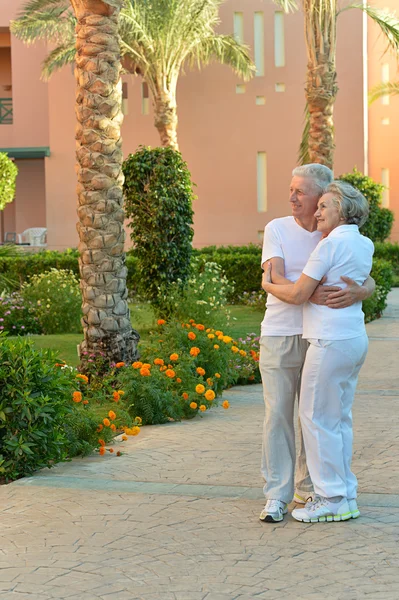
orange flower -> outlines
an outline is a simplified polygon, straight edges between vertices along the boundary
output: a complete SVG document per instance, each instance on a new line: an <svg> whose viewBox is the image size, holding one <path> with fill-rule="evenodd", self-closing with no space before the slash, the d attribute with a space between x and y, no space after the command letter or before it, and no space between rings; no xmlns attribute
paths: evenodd
<svg viewBox="0 0 399 600"><path fill-rule="evenodd" d="M120 368L125 366L125 362L119 362L115 364L116 368Z"/></svg>
<svg viewBox="0 0 399 600"><path fill-rule="evenodd" d="M123 454L119 451L117 451L116 456L118 456L118 457L122 455Z"/></svg>
<svg viewBox="0 0 399 600"><path fill-rule="evenodd" d="M207 328L209 329L206 329L206 333L210 333L211 332L211 328Z"/></svg>
<svg viewBox="0 0 399 600"><path fill-rule="evenodd" d="M98 439L98 444L99 442L100 446L105 446L105 441L102 439Z"/></svg>
<svg viewBox="0 0 399 600"><path fill-rule="evenodd" d="M179 357L180 356L176 353L172 353L170 356L170 361L177 361Z"/></svg>
<svg viewBox="0 0 399 600"><path fill-rule="evenodd" d="M186 400L190 397L189 396L188 393L184 392L182 395L183 399Z"/></svg>
<svg viewBox="0 0 399 600"><path fill-rule="evenodd" d="M216 332L215 330L215 335L218 336L222 335L223 337L223 332L218 330Z"/></svg>
<svg viewBox="0 0 399 600"><path fill-rule="evenodd" d="M242 350L239 351L239 352L241 356L245 356L247 355L246 351Z"/></svg>
<svg viewBox="0 0 399 600"><path fill-rule="evenodd" d="M200 353L200 349L196 347L192 347L190 350L190 355L196 357Z"/></svg>
<svg viewBox="0 0 399 600"><path fill-rule="evenodd" d="M207 337L211 340L213 340L215 337L215 335L211 333L209 333Z"/></svg>
<svg viewBox="0 0 399 600"><path fill-rule="evenodd" d="M151 364L147 363L143 363L142 365L142 369L143 368L151 369Z"/></svg>
<svg viewBox="0 0 399 600"><path fill-rule="evenodd" d="M160 371L162 372L166 370L168 368L164 365L160 367Z"/></svg>
<svg viewBox="0 0 399 600"><path fill-rule="evenodd" d="M222 405L224 409L228 409L230 405L228 401L226 399L222 404Z"/></svg>
<svg viewBox="0 0 399 600"><path fill-rule="evenodd" d="M206 410L206 406L204 405L200 405L199 409L201 412L205 412Z"/></svg>
<svg viewBox="0 0 399 600"><path fill-rule="evenodd" d="M176 374L174 370L170 369L168 369L165 371L165 375L170 378L174 378Z"/></svg>
<svg viewBox="0 0 399 600"><path fill-rule="evenodd" d="M187 335L188 335L188 339L193 340L197 339L196 338L196 334L195 333L190 331Z"/></svg>
<svg viewBox="0 0 399 600"><path fill-rule="evenodd" d="M114 451L113 447L112 449L111 447L109 450L110 453L113 453Z"/></svg>
<svg viewBox="0 0 399 600"><path fill-rule="evenodd" d="M110 428L112 431L116 431L116 427L115 424L111 424Z"/></svg>
<svg viewBox="0 0 399 600"><path fill-rule="evenodd" d="M66 366L66 363L55 363L55 366L58 367L62 367Z"/></svg>
<svg viewBox="0 0 399 600"><path fill-rule="evenodd" d="M122 435L121 439L123 440L121 441L126 441L128 438L128 436L124 434L125 435Z"/></svg>
<svg viewBox="0 0 399 600"><path fill-rule="evenodd" d="M153 362L154 362L155 365L162 365L160 366L164 365L164 360L160 358L155 358Z"/></svg>
<svg viewBox="0 0 399 600"><path fill-rule="evenodd" d="M205 370L202 368L201 367L197 367L196 372L201 376L205 375Z"/></svg>
<svg viewBox="0 0 399 600"><path fill-rule="evenodd" d="M233 339L229 336L223 336L223 338L222 338L224 343L226 343L226 344L231 342L232 340Z"/></svg>
<svg viewBox="0 0 399 600"><path fill-rule="evenodd" d="M186 328L189 328L189 330L191 326L190 325L190 324L186 324Z"/></svg>
<svg viewBox="0 0 399 600"><path fill-rule="evenodd" d="M110 425L110 422L108 418L104 418L103 420L103 424L107 427L111 426Z"/></svg>
<svg viewBox="0 0 399 600"><path fill-rule="evenodd" d="M103 424L99 424L97 430L95 431L100 432L103 430Z"/></svg>
<svg viewBox="0 0 399 600"><path fill-rule="evenodd" d="M223 341L223 337L225 337L221 334L222 335L217 336L218 340Z"/></svg>
<svg viewBox="0 0 399 600"><path fill-rule="evenodd" d="M198 405L196 404L198 403L192 402L190 404L190 408L195 409L196 409Z"/></svg>
<svg viewBox="0 0 399 600"><path fill-rule="evenodd" d="M180 378L176 378L176 382L179 383L183 382L182 381Z"/></svg>
<svg viewBox="0 0 399 600"><path fill-rule="evenodd" d="M238 347L233 345L232 347L231 345L231 351L235 353L239 352L239 351Z"/></svg>
<svg viewBox="0 0 399 600"><path fill-rule="evenodd" d="M213 401L215 398L215 392L213 390L209 389L205 392L205 396L206 400L211 401Z"/></svg>
<svg viewBox="0 0 399 600"><path fill-rule="evenodd" d="M101 446L99 449L99 453L100 455L104 455L106 452L106 450L104 446Z"/></svg>
<svg viewBox="0 0 399 600"><path fill-rule="evenodd" d="M216 344L212 347L214 347L214 349L218 350L219 349L219 345Z"/></svg>
<svg viewBox="0 0 399 600"><path fill-rule="evenodd" d="M81 402L82 398L82 396L81 392L76 391L74 392L73 393L72 398L75 403L77 403Z"/></svg>
<svg viewBox="0 0 399 600"><path fill-rule="evenodd" d="M147 368L142 367L140 370L140 374L143 376L150 376L151 374L150 370Z"/></svg>
<svg viewBox="0 0 399 600"><path fill-rule="evenodd" d="M158 325L162 325L166 324L166 321L163 319L158 319L157 322Z"/></svg>
<svg viewBox="0 0 399 600"><path fill-rule="evenodd" d="M137 361L133 363L132 366L135 369L140 369L142 366L142 362L138 361Z"/></svg>
<svg viewBox="0 0 399 600"><path fill-rule="evenodd" d="M195 323L195 320L193 319L189 319L189 323L191 324Z"/></svg>
<svg viewBox="0 0 399 600"><path fill-rule="evenodd" d="M120 396L118 391L114 391L113 394L113 399L116 403L117 402L120 400Z"/></svg>
<svg viewBox="0 0 399 600"><path fill-rule="evenodd" d="M108 414L108 416L111 420L115 420L116 419L116 415L114 411L110 410Z"/></svg>
<svg viewBox="0 0 399 600"><path fill-rule="evenodd" d="M207 378L206 383L207 381L208 386L212 386L213 384L213 380L211 378Z"/></svg>
<svg viewBox="0 0 399 600"><path fill-rule="evenodd" d="M204 325L200 324L197 324L196 327L199 331L204 331L205 329Z"/></svg>
<svg viewBox="0 0 399 600"><path fill-rule="evenodd" d="M203 394L205 392L205 388L202 384L198 384L195 389L195 391L199 394Z"/></svg>
<svg viewBox="0 0 399 600"><path fill-rule="evenodd" d="M140 416L136 416L135 420L140 424L142 423L142 418Z"/></svg>
<svg viewBox="0 0 399 600"><path fill-rule="evenodd" d="M85 400L81 403L84 405L90 404L89 403L89 401L87 400Z"/></svg>
<svg viewBox="0 0 399 600"><path fill-rule="evenodd" d="M140 433L140 429L138 426L134 426L134 427L126 429L126 433L129 435L135 436L139 434Z"/></svg>
<svg viewBox="0 0 399 600"><path fill-rule="evenodd" d="M88 383L88 377L86 375L82 374L78 374L77 373L76 378L81 379L84 383Z"/></svg>
<svg viewBox="0 0 399 600"><path fill-rule="evenodd" d="M221 376L219 373L215 373L215 377L219 379Z"/></svg>

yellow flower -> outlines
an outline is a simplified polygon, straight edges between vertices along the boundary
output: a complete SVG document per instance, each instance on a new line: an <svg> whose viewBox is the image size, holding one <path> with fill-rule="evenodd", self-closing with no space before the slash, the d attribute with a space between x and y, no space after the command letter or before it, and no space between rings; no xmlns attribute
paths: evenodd
<svg viewBox="0 0 399 600"><path fill-rule="evenodd" d="M201 412L205 412L206 410L206 406L204 405L200 405L199 409Z"/></svg>
<svg viewBox="0 0 399 600"><path fill-rule="evenodd" d="M219 345L216 344L212 347L214 347L214 349L218 350L219 349Z"/></svg>
<svg viewBox="0 0 399 600"><path fill-rule="evenodd" d="M121 441L125 441L129 438L128 437L125 433L124 435L122 435L121 439L123 440Z"/></svg>
<svg viewBox="0 0 399 600"><path fill-rule="evenodd" d="M222 377L221 376L219 373L215 373L215 377L218 378Z"/></svg>
<svg viewBox="0 0 399 600"><path fill-rule="evenodd" d="M217 335L218 340L223 341L223 337L225 337L223 335L219 335L218 337Z"/></svg>
<svg viewBox="0 0 399 600"><path fill-rule="evenodd" d="M205 392L205 388L204 385L200 384L198 384L195 389L195 390L198 394L202 394Z"/></svg>
<svg viewBox="0 0 399 600"><path fill-rule="evenodd" d="M228 409L230 405L228 401L226 400L224 401L223 401L222 405L224 409Z"/></svg>
<svg viewBox="0 0 399 600"><path fill-rule="evenodd" d="M197 367L196 372L201 376L205 375L205 370L202 368L201 367Z"/></svg>
<svg viewBox="0 0 399 600"><path fill-rule="evenodd" d="M176 353L172 353L170 356L170 361L177 361L179 357L180 356Z"/></svg>
<svg viewBox="0 0 399 600"><path fill-rule="evenodd" d="M223 336L223 338L222 338L224 343L226 343L226 344L231 342L232 340L233 339L229 336Z"/></svg>
<svg viewBox="0 0 399 600"><path fill-rule="evenodd" d="M239 351L239 352L241 356L245 356L247 355L246 351L242 350Z"/></svg>
<svg viewBox="0 0 399 600"><path fill-rule="evenodd" d="M211 333L209 333L207 337L211 340L213 340L215 337L215 335Z"/></svg>
<svg viewBox="0 0 399 600"><path fill-rule="evenodd" d="M140 428L137 426L135 426L131 428L126 428L125 431L126 434L129 435L135 436L139 434L140 432Z"/></svg>
<svg viewBox="0 0 399 600"><path fill-rule="evenodd" d="M196 404L198 403L192 402L190 404L190 408L195 409L196 409L198 405Z"/></svg>
<svg viewBox="0 0 399 600"><path fill-rule="evenodd" d="M207 378L206 383L207 381L208 386L212 386L213 384L213 380L211 378Z"/></svg>
<svg viewBox="0 0 399 600"><path fill-rule="evenodd" d="M140 416L136 416L135 421L136 419L137 423L141 424L142 422L142 418Z"/></svg>
<svg viewBox="0 0 399 600"><path fill-rule="evenodd" d="M205 392L205 396L206 400L211 401L213 401L215 397L215 392L213 390L209 389Z"/></svg>
<svg viewBox="0 0 399 600"><path fill-rule="evenodd" d="M237 347L233 345L231 348L231 350L235 353L239 352L239 351L238 347Z"/></svg>

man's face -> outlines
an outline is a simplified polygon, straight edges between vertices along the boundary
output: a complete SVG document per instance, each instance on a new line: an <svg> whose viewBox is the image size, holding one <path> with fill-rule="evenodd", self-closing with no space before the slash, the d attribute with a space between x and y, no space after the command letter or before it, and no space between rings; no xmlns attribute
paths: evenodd
<svg viewBox="0 0 399 600"><path fill-rule="evenodd" d="M292 215L300 220L310 218L313 216L317 208L318 201L321 195L311 178L306 177L294 176L292 179L290 187L290 200L292 212Z"/></svg>

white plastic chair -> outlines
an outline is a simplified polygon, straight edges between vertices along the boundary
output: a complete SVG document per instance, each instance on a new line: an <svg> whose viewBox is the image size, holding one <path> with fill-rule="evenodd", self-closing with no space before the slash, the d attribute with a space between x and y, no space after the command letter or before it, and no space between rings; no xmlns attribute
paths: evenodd
<svg viewBox="0 0 399 600"><path fill-rule="evenodd" d="M47 228L37 227L39 228L29 228L25 230L22 234L18 234L19 243L28 243L32 246L47 246L46 240Z"/></svg>

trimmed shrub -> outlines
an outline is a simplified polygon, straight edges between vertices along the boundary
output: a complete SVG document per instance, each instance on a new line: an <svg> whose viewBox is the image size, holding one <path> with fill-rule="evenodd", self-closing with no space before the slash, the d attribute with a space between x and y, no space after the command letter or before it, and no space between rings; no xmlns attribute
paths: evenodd
<svg viewBox="0 0 399 600"><path fill-rule="evenodd" d="M130 155L123 165L125 180L124 186L126 215L130 220L131 238L134 244L140 275L138 291L158 309L162 311L162 299L173 282L183 289L190 275L191 243L193 235L192 186L189 170L180 153L170 148L155 148L141 147L134 155Z"/></svg>
<svg viewBox="0 0 399 600"><path fill-rule="evenodd" d="M374 258L371 274L376 283L376 289L373 295L363 302L363 311L365 315L365 321L369 322L375 319L380 318L387 305L387 296L392 287L393 279L393 273L391 263L382 259Z"/></svg>
<svg viewBox="0 0 399 600"><path fill-rule="evenodd" d="M361 173L355 168L352 173L341 175L339 179L347 182L359 190L368 201L370 211L368 219L361 229L361 233L369 238L374 242L384 242L390 235L394 218L393 212L388 209L381 206L381 202L384 186L375 182L373 179Z"/></svg>
<svg viewBox="0 0 399 600"><path fill-rule="evenodd" d="M63 252L53 251L41 251L34 254L20 253L16 256L0 256L0 272L11 279L15 279L20 286L27 281L31 275L38 275L53 269L65 269L72 272L79 278L78 254L77 250L71 250L69 249Z"/></svg>
<svg viewBox="0 0 399 600"><path fill-rule="evenodd" d="M394 275L394 280L393 285L399 285L399 244L386 242L382 243L378 241L375 245L375 249L374 258L383 259L388 261L391 263Z"/></svg>
<svg viewBox="0 0 399 600"><path fill-rule="evenodd" d="M24 300L19 293L15 292L11 294L0 298L0 332L15 335L38 334L42 333L42 328L36 315L36 307L32 302Z"/></svg>
<svg viewBox="0 0 399 600"><path fill-rule="evenodd" d="M209 253L205 252L198 255L199 260L204 263L211 262L217 263L222 269L224 275L232 286L227 297L229 302L239 302L241 297L246 292L260 291L262 273L261 268L261 249L259 248L257 253L251 249L250 253L238 252L226 252L221 248Z"/></svg>

